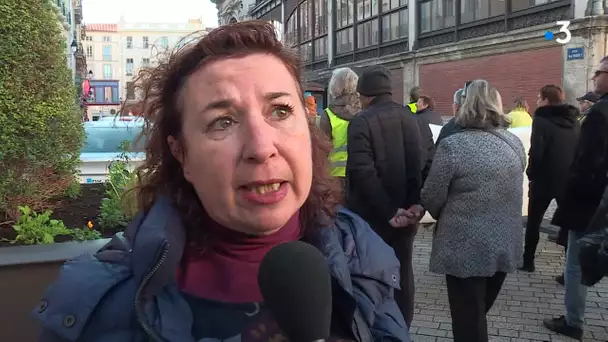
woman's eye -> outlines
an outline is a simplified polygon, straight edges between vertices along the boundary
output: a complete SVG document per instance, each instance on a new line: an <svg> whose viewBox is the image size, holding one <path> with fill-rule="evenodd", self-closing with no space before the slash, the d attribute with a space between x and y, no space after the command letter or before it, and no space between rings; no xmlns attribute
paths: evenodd
<svg viewBox="0 0 608 342"><path fill-rule="evenodd" d="M231 118L227 117L222 117L224 118L219 118L212 122L210 126L210 130L224 130L228 129L234 125L237 122Z"/></svg>
<svg viewBox="0 0 608 342"><path fill-rule="evenodd" d="M285 106L274 107L272 113L273 117L274 117L280 120L285 119L292 115L294 111L290 108Z"/></svg>

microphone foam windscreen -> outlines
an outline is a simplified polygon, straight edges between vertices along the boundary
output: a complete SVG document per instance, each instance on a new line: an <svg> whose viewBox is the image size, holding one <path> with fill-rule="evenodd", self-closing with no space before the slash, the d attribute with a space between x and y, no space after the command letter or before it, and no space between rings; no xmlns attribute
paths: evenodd
<svg viewBox="0 0 608 342"><path fill-rule="evenodd" d="M277 323L290 340L296 342L309 342L329 338L332 310L331 279L327 259L313 246L299 241L277 245L266 254L259 268L258 281L266 306L273 315Z"/></svg>

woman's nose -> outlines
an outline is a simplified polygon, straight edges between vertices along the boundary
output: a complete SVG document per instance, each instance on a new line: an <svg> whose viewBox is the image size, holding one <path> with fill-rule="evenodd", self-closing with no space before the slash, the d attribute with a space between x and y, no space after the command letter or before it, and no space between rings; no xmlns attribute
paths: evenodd
<svg viewBox="0 0 608 342"><path fill-rule="evenodd" d="M262 117L248 121L250 122L244 126L244 139L242 140L243 146L243 159L257 163L264 163L269 159L277 155L278 151L276 147L276 133L274 128Z"/></svg>

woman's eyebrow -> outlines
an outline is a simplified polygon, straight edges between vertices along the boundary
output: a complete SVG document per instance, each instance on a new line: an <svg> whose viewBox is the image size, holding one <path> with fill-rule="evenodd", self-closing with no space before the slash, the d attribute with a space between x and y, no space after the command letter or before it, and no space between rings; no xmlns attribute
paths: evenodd
<svg viewBox="0 0 608 342"><path fill-rule="evenodd" d="M282 97L287 96L291 97L291 95L290 93L282 92L268 92L270 93L266 93L264 97L265 97L266 100L273 100Z"/></svg>

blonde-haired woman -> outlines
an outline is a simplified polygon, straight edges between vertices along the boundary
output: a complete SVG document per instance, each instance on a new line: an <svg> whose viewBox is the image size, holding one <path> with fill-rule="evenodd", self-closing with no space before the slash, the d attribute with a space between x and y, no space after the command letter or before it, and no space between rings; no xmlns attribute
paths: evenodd
<svg viewBox="0 0 608 342"><path fill-rule="evenodd" d="M358 93L356 89L358 80L358 76L354 71L349 68L338 68L333 71L328 87L328 106L321 115L320 124L320 128L327 136L332 141L333 149L329 157L331 161L331 175L343 179L345 176L347 156L347 131L350 120L361 111Z"/></svg>
<svg viewBox="0 0 608 342"><path fill-rule="evenodd" d="M486 315L498 295L507 273L515 271L522 251L522 186L526 157L524 148L519 138L506 130L510 123L508 117L503 113L501 97L497 90L483 80L475 80L467 87L467 95L456 116L456 123L464 129L441 140L438 146L432 166L421 193L422 204L437 221L433 242L430 264L430 271L445 274L452 320L454 342L488 342Z"/></svg>

